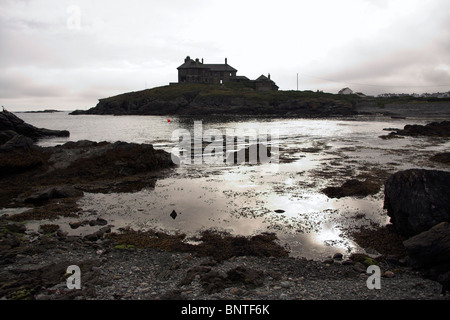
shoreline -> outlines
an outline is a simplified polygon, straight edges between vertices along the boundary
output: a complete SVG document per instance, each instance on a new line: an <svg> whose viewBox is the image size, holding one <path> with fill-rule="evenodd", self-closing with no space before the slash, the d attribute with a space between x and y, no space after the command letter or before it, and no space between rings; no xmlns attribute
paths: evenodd
<svg viewBox="0 0 450 320"><path fill-rule="evenodd" d="M156 150L151 146L120 142L114 143L85 141L71 142L55 147L38 147L31 143L23 143L15 136L3 152L4 160L9 161L10 152L34 161L29 165L21 166L16 173L7 175L0 180L3 187L0 199L2 205L30 204L33 210L15 215L0 217L1 299L134 299L232 299L317 300L366 299L397 300L401 299L448 300L448 296L441 296L441 286L438 282L424 278L420 273L407 266L401 254L379 250L380 256L368 256L330 257L323 261L289 257L277 243L277 239L267 235L256 235L259 245L255 248L248 239L240 237L223 238L212 235L202 241L221 253L229 249L231 253L223 257L215 257L208 248L201 252L195 247L182 245L183 237L157 233L136 236L132 230L121 230L131 236L119 242L103 217L79 222L88 224L94 231L86 236L69 236L57 226L48 224L33 232L28 231L25 222L40 217L48 218L64 215L77 219L79 210L77 202L84 192L102 192L106 191L129 192L153 186L163 170L171 170L172 164L167 153ZM376 261L381 270L382 287L388 290L371 290L367 288L367 268ZM80 265L83 285L81 290L68 290L66 269L70 265ZM394 244L390 234L381 232L375 237L377 230L361 230L360 241L366 237L375 242ZM354 183L333 187L338 196L354 193ZM15 166L13 162L6 162L6 166ZM229 245L217 250L224 243ZM263 251L270 247L276 250Z"/></svg>
<svg viewBox="0 0 450 320"><path fill-rule="evenodd" d="M378 264L381 270L381 289L368 289L367 280L371 274L367 273L367 263L336 257L323 262L302 258L242 255L219 261L209 256L198 256L190 252L172 252L156 249L119 245L108 238L92 241L76 236L65 237L55 233L41 233L30 237L31 241L20 238L20 243L4 256L11 260L6 265L4 258L0 276L3 284L1 290L2 299L25 299L48 300L68 299L97 300L252 300L435 300L450 300L449 296L441 296L441 285L437 282L422 277L420 273L394 260L380 260ZM81 269L81 290L67 289L66 267L77 264Z"/></svg>

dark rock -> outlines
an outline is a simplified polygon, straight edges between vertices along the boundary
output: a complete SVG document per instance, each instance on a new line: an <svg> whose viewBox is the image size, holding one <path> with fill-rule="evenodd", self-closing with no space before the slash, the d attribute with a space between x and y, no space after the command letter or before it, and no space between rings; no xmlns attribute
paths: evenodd
<svg viewBox="0 0 450 320"><path fill-rule="evenodd" d="M343 254L341 253L336 253L333 255L333 259L340 260L342 260L343 256Z"/></svg>
<svg viewBox="0 0 450 320"><path fill-rule="evenodd" d="M345 259L347 260L342 261L342 265L354 265L355 263L354 261L350 259Z"/></svg>
<svg viewBox="0 0 450 320"><path fill-rule="evenodd" d="M238 266L232 269L227 272L227 277L230 281L234 282L238 282L242 283L246 285L255 286L253 287L261 286L263 283L264 272L262 271L249 268L242 266Z"/></svg>
<svg viewBox="0 0 450 320"><path fill-rule="evenodd" d="M391 134L399 135L404 136L422 136L445 137L450 137L450 121L444 121L440 122L435 122L429 123L425 125L405 125L403 130L397 130Z"/></svg>
<svg viewBox="0 0 450 320"><path fill-rule="evenodd" d="M41 150L36 146L33 145L33 140L24 136L15 134L11 139L0 145L0 177L23 172L42 166L45 161L45 157Z"/></svg>
<svg viewBox="0 0 450 320"><path fill-rule="evenodd" d="M26 231L26 226L22 224L16 223L10 223L5 226L6 228L9 232L18 233L25 233Z"/></svg>
<svg viewBox="0 0 450 320"><path fill-rule="evenodd" d="M41 203L47 201L51 199L65 198L78 197L83 195L82 191L78 190L71 186L56 186L58 187L53 187L42 190L31 195L24 200L25 203Z"/></svg>
<svg viewBox="0 0 450 320"><path fill-rule="evenodd" d="M445 164L450 164L450 152L443 152L445 153L440 153L436 154L429 159L432 161L437 162Z"/></svg>
<svg viewBox="0 0 450 320"><path fill-rule="evenodd" d="M76 229L89 223L88 219L83 221L75 221L69 222L69 226L73 229Z"/></svg>
<svg viewBox="0 0 450 320"><path fill-rule="evenodd" d="M98 218L94 220L91 220L87 223L91 226L107 225L107 220L106 220L102 218Z"/></svg>
<svg viewBox="0 0 450 320"><path fill-rule="evenodd" d="M7 142L15 136L18 134L15 131L11 130L3 130L5 131L0 131L0 145L2 145Z"/></svg>
<svg viewBox="0 0 450 320"><path fill-rule="evenodd" d="M385 194L384 207L391 218L392 223L400 234L409 237L429 229L440 222L446 221L450 221L450 173L443 171L419 169L409 169L411 170L401 171L394 174L389 177L385 184Z"/></svg>
<svg viewBox="0 0 450 320"><path fill-rule="evenodd" d="M41 233L48 234L56 232L59 230L59 225L53 224L44 224L39 227L39 230Z"/></svg>
<svg viewBox="0 0 450 320"><path fill-rule="evenodd" d="M172 218L173 219L175 219L177 216L177 214L175 210L173 210L170 215Z"/></svg>
<svg viewBox="0 0 450 320"><path fill-rule="evenodd" d="M190 268L187 272L185 277L181 280L180 285L181 286L190 284L197 275L199 276L203 275L203 274L211 271L211 267L207 266L195 266L197 267Z"/></svg>
<svg viewBox="0 0 450 320"><path fill-rule="evenodd" d="M33 143L34 143L32 139L24 136L16 134L10 139L0 146L0 152L5 152L12 151L16 149L28 150L32 148L33 148Z"/></svg>
<svg viewBox="0 0 450 320"><path fill-rule="evenodd" d="M71 134L66 130L51 130L42 128L38 128L26 123L21 119L14 114L5 110L0 113L0 132L5 131L13 131L20 135L25 136L34 140L44 137L49 136L67 137Z"/></svg>
<svg viewBox="0 0 450 320"><path fill-rule="evenodd" d="M363 197L377 193L381 187L375 183L368 180L362 181L355 179L350 179L345 182L339 187L327 187L321 191L331 198L338 198L350 196Z"/></svg>
<svg viewBox="0 0 450 320"><path fill-rule="evenodd" d="M200 279L203 288L207 294L218 292L222 290L226 287L227 282L225 277L218 272L216 271L211 271L201 275Z"/></svg>
<svg viewBox="0 0 450 320"><path fill-rule="evenodd" d="M430 229L414 236L403 242L409 257L409 262L411 266L417 269L428 269L431 277L441 273L444 271L448 271L450 267L450 224L447 222L443 222L436 225Z"/></svg>
<svg viewBox="0 0 450 320"><path fill-rule="evenodd" d="M110 226L106 226L106 227L101 228L97 231L91 234L86 235L83 237L85 240L92 241L96 241L102 238L106 234L104 233L109 233L111 232L111 228Z"/></svg>
<svg viewBox="0 0 450 320"><path fill-rule="evenodd" d="M447 272L442 274L438 276L438 282L442 285L442 289L441 294L445 296L446 295L446 291L450 291L450 271Z"/></svg>

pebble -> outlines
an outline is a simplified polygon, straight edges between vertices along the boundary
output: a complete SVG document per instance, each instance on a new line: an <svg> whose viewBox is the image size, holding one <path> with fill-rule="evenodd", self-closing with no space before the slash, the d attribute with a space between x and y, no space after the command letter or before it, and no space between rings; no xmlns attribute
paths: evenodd
<svg viewBox="0 0 450 320"><path fill-rule="evenodd" d="M393 278L395 276L394 272L390 271L385 271L384 276L388 278Z"/></svg>

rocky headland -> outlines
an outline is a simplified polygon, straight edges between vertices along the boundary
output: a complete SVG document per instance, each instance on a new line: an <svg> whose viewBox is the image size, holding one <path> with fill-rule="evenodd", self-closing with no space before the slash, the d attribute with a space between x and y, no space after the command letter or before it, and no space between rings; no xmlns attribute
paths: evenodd
<svg viewBox="0 0 450 320"><path fill-rule="evenodd" d="M362 115L380 115L404 118L411 115L437 114L449 114L450 99L431 99L407 97L379 98L308 91L259 91L234 83L228 83L223 85L191 84L177 84L121 94L111 97L100 99L96 106L87 110L76 110L70 114L75 115L89 114L104 115L171 115L188 116L221 115L225 116L234 115L314 118Z"/></svg>
<svg viewBox="0 0 450 320"><path fill-rule="evenodd" d="M144 144L81 141L45 148L36 146L32 137L25 136L23 130L5 139L0 146L0 208L28 207L26 211L1 215L0 223L0 299L178 299L258 299L390 299L447 299L449 255L448 173L425 170L413 170L394 174L385 183L385 205L393 223L383 228L359 230L353 233L355 240L364 248L370 247L376 249L377 254L354 254L347 256L338 253L323 262L289 257L287 249L279 245L275 234L265 233L251 237L232 236L207 230L194 239L187 239L185 234L173 235L151 230L145 232L128 229L113 231L107 220L97 216L83 221L77 202L85 192L130 192L152 187L161 174L174 167L170 154ZM379 186L366 186L364 181L349 180L340 187L325 190L329 197L362 196L378 191ZM42 219L51 219L61 216L71 217L70 228L90 227L92 232L83 236L70 236L56 224L42 224L37 232L29 230L26 222ZM382 290L369 290L366 284L368 265L378 264L382 273ZM69 265L80 265L83 286L81 290L68 289L66 282L68 275L66 270ZM0 115L5 123L20 123L13 114L5 112ZM14 127L9 125L0 135L9 130Z"/></svg>

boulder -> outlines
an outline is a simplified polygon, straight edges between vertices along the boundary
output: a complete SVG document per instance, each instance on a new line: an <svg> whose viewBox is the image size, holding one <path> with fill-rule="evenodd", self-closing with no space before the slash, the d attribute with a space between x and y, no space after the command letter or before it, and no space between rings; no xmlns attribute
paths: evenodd
<svg viewBox="0 0 450 320"><path fill-rule="evenodd" d="M428 275L435 277L449 270L450 266L450 224L447 222L443 222L436 225L430 229L406 240L403 243L408 254L409 260L409 264L414 268L428 270Z"/></svg>
<svg viewBox="0 0 450 320"><path fill-rule="evenodd" d="M398 233L404 236L411 237L427 230L441 222L450 222L450 172L434 170L416 169L401 171L391 175L385 183L385 194L384 207Z"/></svg>
<svg viewBox="0 0 450 320"><path fill-rule="evenodd" d="M338 198L350 196L360 197L364 197L370 195L376 194L379 190L380 186L374 182L368 180L362 181L355 179L350 179L345 182L339 187L332 187L332 186L324 188L322 191L325 194L330 198Z"/></svg>

